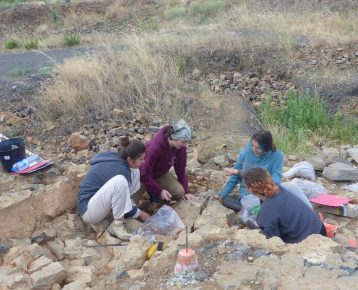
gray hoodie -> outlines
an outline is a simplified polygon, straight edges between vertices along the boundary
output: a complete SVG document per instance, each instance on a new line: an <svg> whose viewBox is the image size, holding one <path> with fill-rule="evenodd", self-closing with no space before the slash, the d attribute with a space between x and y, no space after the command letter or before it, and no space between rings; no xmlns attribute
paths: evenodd
<svg viewBox="0 0 358 290"><path fill-rule="evenodd" d="M129 166L126 160L120 157L117 151L108 151L95 155L94 157L90 162L91 167L82 181L78 195L78 207L77 211L81 217L85 213L87 209L87 205L91 197L108 181L113 177L117 175L121 175L125 177L129 185L131 182L131 174Z"/></svg>

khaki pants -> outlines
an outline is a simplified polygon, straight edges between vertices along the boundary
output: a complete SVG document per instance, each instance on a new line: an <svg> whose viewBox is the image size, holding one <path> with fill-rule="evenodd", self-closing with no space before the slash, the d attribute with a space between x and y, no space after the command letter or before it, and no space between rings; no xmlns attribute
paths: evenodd
<svg viewBox="0 0 358 290"><path fill-rule="evenodd" d="M177 200L181 199L184 195L184 189L175 176L169 172L168 172L157 178L156 179L157 182L166 190L172 195L172 199ZM146 190L145 186L141 183L141 188L133 195L132 196L133 201L138 205L140 200L145 192ZM152 194L148 192L149 195Z"/></svg>

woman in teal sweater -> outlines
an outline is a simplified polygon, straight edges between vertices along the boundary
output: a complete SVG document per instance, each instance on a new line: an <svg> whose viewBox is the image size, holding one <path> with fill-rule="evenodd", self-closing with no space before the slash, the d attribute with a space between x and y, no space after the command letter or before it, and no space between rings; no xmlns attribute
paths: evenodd
<svg viewBox="0 0 358 290"><path fill-rule="evenodd" d="M249 169L256 167L264 168L269 172L273 180L276 184L280 184L282 176L284 157L283 153L279 150L278 151L273 143L271 132L264 130L260 130L251 137L251 141L247 144L246 148L241 152L233 168L224 168L225 173L231 176L229 180L224 187L218 194L219 199L225 199L233 190L238 183L240 183L240 190L239 188L240 199L244 196L250 194L244 182L243 181L242 174Z"/></svg>

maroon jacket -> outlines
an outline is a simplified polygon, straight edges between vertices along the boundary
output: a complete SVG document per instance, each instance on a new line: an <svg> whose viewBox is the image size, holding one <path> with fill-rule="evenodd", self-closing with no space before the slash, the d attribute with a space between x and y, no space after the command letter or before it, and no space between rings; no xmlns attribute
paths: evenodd
<svg viewBox="0 0 358 290"><path fill-rule="evenodd" d="M141 181L145 186L149 194L150 193L159 196L163 188L155 179L169 171L173 165L178 179L184 189L185 193L189 193L188 186L188 182L185 170L187 159L187 153L185 147L178 150L169 146L168 137L166 137L166 133L168 132L169 126L165 126L158 131L152 140L149 141L146 145L146 154L144 164L140 167Z"/></svg>

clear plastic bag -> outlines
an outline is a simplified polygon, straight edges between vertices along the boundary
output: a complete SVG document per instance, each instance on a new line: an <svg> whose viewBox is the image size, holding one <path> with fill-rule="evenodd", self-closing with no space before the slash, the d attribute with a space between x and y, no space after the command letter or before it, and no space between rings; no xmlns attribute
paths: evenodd
<svg viewBox="0 0 358 290"><path fill-rule="evenodd" d="M243 196L240 201L241 201L242 208L240 212L240 216L242 220L246 225L249 221L257 226L257 216L258 212L253 208L257 209L258 206L260 206L260 199L252 194L248 194L248 195Z"/></svg>
<svg viewBox="0 0 358 290"><path fill-rule="evenodd" d="M155 240L155 235L173 236L185 228L185 226L178 215L174 209L164 204L158 211L144 222L138 230L137 234L143 236L147 238L154 243Z"/></svg>

